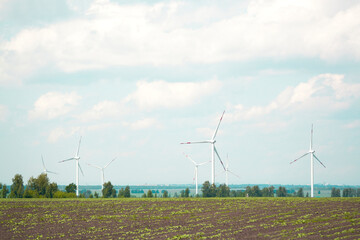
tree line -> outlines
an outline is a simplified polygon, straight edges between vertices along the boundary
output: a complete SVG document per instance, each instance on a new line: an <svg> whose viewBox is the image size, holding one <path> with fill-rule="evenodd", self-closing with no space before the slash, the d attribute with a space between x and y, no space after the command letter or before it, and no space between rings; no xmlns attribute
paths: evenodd
<svg viewBox="0 0 360 240"><path fill-rule="evenodd" d="M6 185L0 183L0 198L76 198L76 185L72 183L66 186L64 191L59 190L58 185L54 182L51 183L46 173L42 173L37 178L31 177L30 178L25 186L24 183L23 178L20 174L16 174L12 180L12 184L9 191ZM256 185L251 187L247 185L245 191L237 190L232 190L225 184L221 184L218 186L207 181L202 184L201 193L203 194L194 196L207 198L214 197L295 197L304 197L303 187L292 193L288 192L285 187L280 186L276 190L273 186L265 187L261 189ZM132 197L129 185L117 192L113 185L109 181L103 184L102 195L103 198L128 198ZM143 193L142 198L154 198L161 197L166 198L171 197L168 191L163 190L161 194L152 190L148 190L147 193ZM342 192L342 197L360 197L360 188L356 189L350 188L345 188ZM189 187L184 190L181 190L179 196L176 192L173 197L177 197L186 198L191 197ZM80 197L93 198L98 198L99 194L95 191L94 195L89 189L85 192L80 194ZM336 188L332 188L331 193L331 197L341 197L341 190ZM305 197L309 197L308 192Z"/></svg>

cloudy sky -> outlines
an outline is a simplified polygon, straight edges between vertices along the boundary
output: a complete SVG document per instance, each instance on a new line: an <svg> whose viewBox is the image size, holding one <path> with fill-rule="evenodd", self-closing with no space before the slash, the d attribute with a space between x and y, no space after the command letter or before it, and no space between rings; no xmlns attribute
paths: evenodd
<svg viewBox="0 0 360 240"><path fill-rule="evenodd" d="M210 139L224 110L225 114L217 136L217 148L223 161L229 160L229 168L242 178L229 177L229 183L249 184L310 184L310 156L292 165L288 163L309 150L311 124L314 124L314 150L326 168L315 162L315 183L344 184L360 184L360 1L327 0L323 1L201 1L145 1L77 0L57 1L35 0L0 0L0 182L10 184L15 173L21 173L26 181L42 172L41 154L48 169L60 173L49 178L59 184L68 184L75 181L75 162L58 163L58 161L74 156L80 136L82 140L80 151L80 162L85 175L80 177L80 184L100 184L100 172L85 163L105 165L113 158L118 157L105 171L105 178L115 184L177 184L193 182L193 165L182 153L190 154L195 161L202 162L210 160L210 146L206 144L180 145L180 142ZM211 179L210 164L199 167L199 182ZM226 181L218 160L216 166L218 184Z"/></svg>

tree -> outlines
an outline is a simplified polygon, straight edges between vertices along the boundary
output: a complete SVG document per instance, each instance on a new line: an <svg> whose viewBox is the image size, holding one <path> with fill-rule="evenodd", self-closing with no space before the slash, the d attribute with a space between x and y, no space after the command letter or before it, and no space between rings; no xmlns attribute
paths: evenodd
<svg viewBox="0 0 360 240"><path fill-rule="evenodd" d="M182 190L180 192L180 197L183 198L185 197L185 192L186 191Z"/></svg>
<svg viewBox="0 0 360 240"><path fill-rule="evenodd" d="M116 197L116 191L113 187L113 186L109 180L108 182L107 182L103 184L103 188L102 193L104 198L115 197Z"/></svg>
<svg viewBox="0 0 360 240"><path fill-rule="evenodd" d="M58 187L56 183L52 182L54 183L49 184L46 188L45 196L48 198L53 198L53 197L55 193L56 192L58 191Z"/></svg>
<svg viewBox="0 0 360 240"><path fill-rule="evenodd" d="M2 188L0 192L1 194L0 193L0 198L6 198L8 193L9 193L9 190L8 190L6 185L4 185L6 184L2 185Z"/></svg>
<svg viewBox="0 0 360 240"><path fill-rule="evenodd" d="M147 193L147 197L150 198L152 198L153 197L152 190L149 189Z"/></svg>
<svg viewBox="0 0 360 240"><path fill-rule="evenodd" d="M209 194L210 192L210 197L216 197L217 189L216 185L214 184L213 183L210 187L210 190Z"/></svg>
<svg viewBox="0 0 360 240"><path fill-rule="evenodd" d="M247 186L245 190L245 196L247 197L251 197L252 195L252 190L250 186Z"/></svg>
<svg viewBox="0 0 360 240"><path fill-rule="evenodd" d="M124 188L122 188L119 190L118 197L120 198L124 198L125 196L125 192Z"/></svg>
<svg viewBox="0 0 360 240"><path fill-rule="evenodd" d="M11 191L9 197L12 198L22 198L24 193L24 190L23 179L22 175L18 174L16 174L12 180L13 184L11 186Z"/></svg>
<svg viewBox="0 0 360 240"><path fill-rule="evenodd" d="M309 197L309 193L307 191L306 196L307 197Z"/></svg>
<svg viewBox="0 0 360 240"><path fill-rule="evenodd" d="M163 198L168 198L168 192L169 191L165 190L163 192Z"/></svg>
<svg viewBox="0 0 360 240"><path fill-rule="evenodd" d="M95 199L96 198L100 197L99 196L99 195L96 191L94 194Z"/></svg>
<svg viewBox="0 0 360 240"><path fill-rule="evenodd" d="M357 191L357 195L355 196L360 197L360 188L358 188Z"/></svg>
<svg viewBox="0 0 360 240"><path fill-rule="evenodd" d="M203 194L203 197L210 197L210 183L209 181L205 181L202 186L201 190Z"/></svg>
<svg viewBox="0 0 360 240"><path fill-rule="evenodd" d="M124 192L124 197L126 198L130 198L131 196L130 187L128 186L126 186Z"/></svg>
<svg viewBox="0 0 360 240"><path fill-rule="evenodd" d="M77 188L77 186L73 183L71 183L65 187L65 191L68 193L75 193Z"/></svg>
<svg viewBox="0 0 360 240"><path fill-rule="evenodd" d="M299 197L304 197L303 188L300 188L297 193L296 196Z"/></svg>
<svg viewBox="0 0 360 240"><path fill-rule="evenodd" d="M341 197L340 190L341 189L336 189L334 186L331 191L331 197Z"/></svg>
<svg viewBox="0 0 360 240"><path fill-rule="evenodd" d="M217 195L215 196L220 197L229 197L230 195L230 189L226 184L222 184L218 187L217 191Z"/></svg>
<svg viewBox="0 0 360 240"><path fill-rule="evenodd" d="M184 195L187 199L189 196L190 192L189 188L186 188L185 191Z"/></svg>
<svg viewBox="0 0 360 240"><path fill-rule="evenodd" d="M46 173L43 173L39 175L37 179L35 179L35 189L38 193L40 195L45 196L47 187L48 187L49 183L49 178L48 178ZM57 188L57 185L56 186Z"/></svg>
<svg viewBox="0 0 360 240"><path fill-rule="evenodd" d="M285 187L281 187L280 185L279 190L278 188L276 195L277 193L277 197L286 197L287 195L286 188Z"/></svg>
<svg viewBox="0 0 360 240"><path fill-rule="evenodd" d="M255 185L256 186L253 186L251 190L252 194L252 197L260 197L262 196L259 186Z"/></svg>

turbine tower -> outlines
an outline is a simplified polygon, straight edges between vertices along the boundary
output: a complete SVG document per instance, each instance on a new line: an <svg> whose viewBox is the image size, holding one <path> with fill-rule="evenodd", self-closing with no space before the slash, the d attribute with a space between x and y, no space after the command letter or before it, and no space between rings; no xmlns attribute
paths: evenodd
<svg viewBox="0 0 360 240"><path fill-rule="evenodd" d="M80 138L77 150L74 157L60 161L58 162L60 163L68 161L75 160L76 168L76 187L77 185L76 193L77 198L79 195L79 167L83 175L84 175L80 165L79 162L80 158L79 153L81 141L81 136Z"/></svg>
<svg viewBox="0 0 360 240"><path fill-rule="evenodd" d="M198 166L200 166L205 164L208 162L199 163L199 164L194 161L190 156L184 153L184 154L195 166L194 175L195 175L196 191L196 196L198 193Z"/></svg>
<svg viewBox="0 0 360 240"><path fill-rule="evenodd" d="M103 167L102 167L92 164L87 163L88 165L96 168L100 169L101 173L102 189L103 191L103 186L105 182L104 177L104 169L110 165L116 158L113 159L107 164Z"/></svg>
<svg viewBox="0 0 360 240"><path fill-rule="evenodd" d="M314 153L315 153L315 150L313 150L313 124L311 128L310 146L310 150L306 153L300 157L289 163L291 164L295 162L305 156L309 154L310 154L311 172L311 197L315 196L314 195L313 193L314 175L314 163L313 158L314 158L325 168L326 168L324 164L318 159Z"/></svg>
<svg viewBox="0 0 360 240"><path fill-rule="evenodd" d="M225 171L225 167L217 151L215 146L216 140L215 141L216 135L217 133L225 111L224 111L220 119L216 129L211 139L211 140L200 141L196 142L185 142L180 144L187 144L206 143L210 143L211 145L211 161L212 165L211 174L211 183L214 184L215 184L215 152L219 159Z"/></svg>
<svg viewBox="0 0 360 240"><path fill-rule="evenodd" d="M43 161L43 156L41 155L43 167L43 173L47 174L50 173L56 174L58 173L47 170L47 168L45 166L44 159Z"/></svg>

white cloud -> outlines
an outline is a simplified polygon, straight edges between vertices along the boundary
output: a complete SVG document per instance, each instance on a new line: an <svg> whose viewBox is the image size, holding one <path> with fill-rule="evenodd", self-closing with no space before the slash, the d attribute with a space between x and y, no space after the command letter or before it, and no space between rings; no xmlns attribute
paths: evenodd
<svg viewBox="0 0 360 240"><path fill-rule="evenodd" d="M343 58L360 59L360 3L356 1L340 4L336 1L265 1L251 0L248 5L233 7L232 14L225 14L224 7L204 5L193 2L172 1L167 3L121 5L107 1L96 1L78 18L52 24L39 28L24 29L10 40L0 43L0 78L5 84L10 81L18 81L47 65L55 66L67 72L116 66L155 65L177 65L187 63L211 63L262 58L275 58L302 57L319 58L329 61L336 61ZM208 16L214 16L214 21Z"/></svg>
<svg viewBox="0 0 360 240"><path fill-rule="evenodd" d="M93 108L85 112L78 117L83 121L95 120L118 116L124 113L125 112L125 108L123 104L117 102L105 100L93 106Z"/></svg>
<svg viewBox="0 0 360 240"><path fill-rule="evenodd" d="M231 111L227 113L227 119L230 121L246 120L260 118L275 111L290 112L298 111L315 110L319 112L329 112L348 108L354 98L360 97L360 84L355 83L353 84L343 82L344 75L334 74L321 74L312 78L306 82L303 82L294 87L288 87L278 95L276 99L275 99L265 106L255 106L247 108L240 104L234 106L230 106Z"/></svg>
<svg viewBox="0 0 360 240"><path fill-rule="evenodd" d="M354 121L349 123L345 125L344 126L344 127L349 129L356 128L360 127L360 120L356 120Z"/></svg>
<svg viewBox="0 0 360 240"><path fill-rule="evenodd" d="M2 105L0 105L0 121L5 121L8 115L8 110L6 106Z"/></svg>
<svg viewBox="0 0 360 240"><path fill-rule="evenodd" d="M78 103L78 101L82 98L75 93L76 92L68 93L48 92L38 98L34 104L34 109L29 111L29 119L53 119L60 116L64 115L71 111Z"/></svg>
<svg viewBox="0 0 360 240"><path fill-rule="evenodd" d="M147 118L140 120L130 123L126 123L128 122L123 123L123 125L129 127L134 130L139 130L149 128L157 128L161 127L161 126L156 119L150 118Z"/></svg>
<svg viewBox="0 0 360 240"><path fill-rule="evenodd" d="M209 95L217 91L221 86L221 82L217 80L211 80L203 82L177 82L155 81L154 82L140 81L137 84L137 90L126 98L126 101L134 101L140 108L149 109L161 107L166 108L175 108L187 106L196 103L200 99L205 96Z"/></svg>
<svg viewBox="0 0 360 240"><path fill-rule="evenodd" d="M54 129L49 133L48 140L48 141L53 143L57 141L62 138L67 138L73 135L79 131L81 129L78 127L74 127L70 129L66 129L62 127L59 127Z"/></svg>

